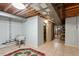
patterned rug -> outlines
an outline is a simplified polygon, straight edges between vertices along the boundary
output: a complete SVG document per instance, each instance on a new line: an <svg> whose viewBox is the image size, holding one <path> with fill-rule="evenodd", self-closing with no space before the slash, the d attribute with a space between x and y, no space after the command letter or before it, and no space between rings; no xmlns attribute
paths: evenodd
<svg viewBox="0 0 79 59"><path fill-rule="evenodd" d="M45 56L45 54L35 50L31 48L27 48L25 49L19 49L10 53L9 53L4 56Z"/></svg>

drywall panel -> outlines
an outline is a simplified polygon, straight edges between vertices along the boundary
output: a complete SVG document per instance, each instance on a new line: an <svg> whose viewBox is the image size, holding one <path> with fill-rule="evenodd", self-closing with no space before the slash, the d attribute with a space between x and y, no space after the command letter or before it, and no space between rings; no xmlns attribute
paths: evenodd
<svg viewBox="0 0 79 59"><path fill-rule="evenodd" d="M6 42L8 39L9 41L9 22L4 20L3 18L0 18L0 44ZM8 20L7 17L6 20Z"/></svg>
<svg viewBox="0 0 79 59"><path fill-rule="evenodd" d="M78 48L79 46L79 16L77 16L77 23L78 35L77 34L78 38Z"/></svg>
<svg viewBox="0 0 79 59"><path fill-rule="evenodd" d="M31 46L36 47L38 46L38 17L36 16L34 17L28 18L26 22L24 22L24 32L26 33L24 33L26 36L26 44L30 44Z"/></svg>
<svg viewBox="0 0 79 59"><path fill-rule="evenodd" d="M11 21L11 39L15 39L17 35L22 35L23 34L22 31L23 27L22 29L22 23L18 22L15 22Z"/></svg>
<svg viewBox="0 0 79 59"><path fill-rule="evenodd" d="M77 31L78 33L77 26L77 22L76 17L69 17L71 18L66 18L66 19L65 23L66 21L65 26L65 44L68 45L77 46L78 42L77 44L78 39L77 34L78 36Z"/></svg>
<svg viewBox="0 0 79 59"><path fill-rule="evenodd" d="M0 44L3 43L4 43L8 40L16 39L15 38L16 36L20 34L23 34L23 29L22 31L23 27L22 29L22 23L20 22L14 22L12 18L9 18L0 16ZM16 20L17 20L17 19L16 18Z"/></svg>
<svg viewBox="0 0 79 59"><path fill-rule="evenodd" d="M52 40L52 22L48 21L46 24L46 41L48 42ZM45 20L49 20L47 19L41 18L43 22L43 26L44 26ZM44 35L44 34L43 33L43 35Z"/></svg>
<svg viewBox="0 0 79 59"><path fill-rule="evenodd" d="M47 41L51 41L52 39L51 35L52 31L51 33L52 29L51 31L52 27L52 23L48 21L46 28L47 35L46 38L47 36Z"/></svg>
<svg viewBox="0 0 79 59"><path fill-rule="evenodd" d="M44 26L43 17L42 19L39 15L38 20L38 46L42 45L44 42L44 30L43 32L44 27L42 26Z"/></svg>

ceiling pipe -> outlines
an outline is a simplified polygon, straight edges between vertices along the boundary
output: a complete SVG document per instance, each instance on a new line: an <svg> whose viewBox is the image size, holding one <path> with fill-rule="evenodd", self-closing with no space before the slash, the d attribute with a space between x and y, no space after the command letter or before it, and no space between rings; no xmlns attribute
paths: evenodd
<svg viewBox="0 0 79 59"><path fill-rule="evenodd" d="M50 16L55 19L53 20L53 22L54 20L57 25L61 25L62 24L61 20L56 12L56 11L52 5L50 4L46 4L48 5L50 10L51 10Z"/></svg>

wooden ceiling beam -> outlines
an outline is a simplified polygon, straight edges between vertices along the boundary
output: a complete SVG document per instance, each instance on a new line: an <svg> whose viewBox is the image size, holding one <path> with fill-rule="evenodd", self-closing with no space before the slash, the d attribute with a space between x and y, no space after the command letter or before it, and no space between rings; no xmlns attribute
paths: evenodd
<svg viewBox="0 0 79 59"><path fill-rule="evenodd" d="M31 12L33 13L29 13L26 15L34 15L38 13Z"/></svg>
<svg viewBox="0 0 79 59"><path fill-rule="evenodd" d="M77 12L79 12L79 9L77 9L73 10L65 11L65 13Z"/></svg>
<svg viewBox="0 0 79 59"><path fill-rule="evenodd" d="M40 13L34 9L35 10L32 10L26 13L28 15L32 15L33 14L34 15Z"/></svg>
<svg viewBox="0 0 79 59"><path fill-rule="evenodd" d="M19 10L18 9L11 14L15 14L21 10Z"/></svg>
<svg viewBox="0 0 79 59"><path fill-rule="evenodd" d="M27 13L34 11L36 9L30 9L32 10L27 10L26 14Z"/></svg>
<svg viewBox="0 0 79 59"><path fill-rule="evenodd" d="M32 10L27 10L21 11L24 13L18 13L15 15L21 15L26 14L34 10L35 9L30 9Z"/></svg>
<svg viewBox="0 0 79 59"><path fill-rule="evenodd" d="M71 17L79 15L79 4L74 5L76 4L74 4L68 7L66 5L65 12L65 17Z"/></svg>
<svg viewBox="0 0 79 59"><path fill-rule="evenodd" d="M27 13L28 16L34 16L32 15L36 16L34 15L39 15L39 12L35 10L31 10L33 11Z"/></svg>
<svg viewBox="0 0 79 59"><path fill-rule="evenodd" d="M27 13L32 13L35 12L33 13L39 12L35 10L35 9L30 11Z"/></svg>
<svg viewBox="0 0 79 59"><path fill-rule="evenodd" d="M24 14L27 10L29 7L30 9L30 5L27 6L27 8L25 4L25 6L26 8L25 9L20 12L16 13L19 14Z"/></svg>
<svg viewBox="0 0 79 59"><path fill-rule="evenodd" d="M79 8L79 5L75 5L70 7L65 8L65 10L67 10L75 8Z"/></svg>
<svg viewBox="0 0 79 59"><path fill-rule="evenodd" d="M65 15L66 17L77 16L79 15L79 13L75 12L77 13L74 12L70 12L72 13L66 13Z"/></svg>
<svg viewBox="0 0 79 59"><path fill-rule="evenodd" d="M78 12L69 12L64 14L70 14L74 13L75 14L79 14L79 10Z"/></svg>
<svg viewBox="0 0 79 59"><path fill-rule="evenodd" d="M13 7L11 3L9 5L8 4L6 8L4 8L4 12L5 10L7 12L11 10L12 12L9 13L14 14L21 17L30 17L38 15L40 15L44 18L46 18L46 16L41 14L40 13L40 12L35 10L34 8L29 5L23 10L19 10ZM26 4L25 3L25 5L26 5Z"/></svg>
<svg viewBox="0 0 79 59"><path fill-rule="evenodd" d="M11 7L13 6L10 4L3 10L6 11Z"/></svg>
<svg viewBox="0 0 79 59"><path fill-rule="evenodd" d="M74 8L76 9L66 10L64 11L66 12L78 11L77 10L79 11L79 8Z"/></svg>

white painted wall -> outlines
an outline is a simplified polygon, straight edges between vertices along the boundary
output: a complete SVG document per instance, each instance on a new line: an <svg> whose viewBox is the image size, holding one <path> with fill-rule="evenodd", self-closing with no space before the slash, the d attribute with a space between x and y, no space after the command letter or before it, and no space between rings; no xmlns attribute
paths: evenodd
<svg viewBox="0 0 79 59"><path fill-rule="evenodd" d="M7 40L9 40L9 22L7 21L2 20L4 19L8 20L8 18L4 18L0 17L0 44L6 41Z"/></svg>
<svg viewBox="0 0 79 59"><path fill-rule="evenodd" d="M78 35L77 31L78 33L77 22L76 17L69 17L71 18L66 18L65 23L65 43L66 45L77 46L78 44Z"/></svg>
<svg viewBox="0 0 79 59"><path fill-rule="evenodd" d="M0 27L1 28L0 31L2 34L0 34L1 38L0 36L0 42L3 43L7 40L10 40L9 38L11 35L11 41L12 39L16 39L14 38L19 34L25 34L26 36L27 41L29 44L35 46L33 47L37 47L41 45L42 43L43 45L43 22L41 18L39 17L38 19L38 16L34 16L36 17L33 17L26 19L27 21L23 23L19 22L12 21L11 18L10 19L11 21L9 21L9 18L1 17L0 20L1 18L0 23L1 24ZM9 30L11 30L11 34L10 36L10 31ZM11 22L11 24L10 26L9 24ZM11 25L11 28L10 27ZM5 29L6 29L6 30L5 31ZM9 28L10 28L10 29L9 29Z"/></svg>
<svg viewBox="0 0 79 59"><path fill-rule="evenodd" d="M18 22L15 22L11 21L11 39L16 39L14 38L18 35L22 35L23 34L22 30L23 32L22 27L22 23Z"/></svg>
<svg viewBox="0 0 79 59"><path fill-rule="evenodd" d="M34 47L37 47L38 45L38 17L36 16L34 17L28 18L26 22L24 22L24 32L26 33L24 33L26 36L26 44L28 44Z"/></svg>
<svg viewBox="0 0 79 59"><path fill-rule="evenodd" d="M44 41L43 36L43 22L41 18L37 16L32 17L28 18L26 22L24 22L23 26L24 24L23 28L24 26L24 30L26 37L26 44L28 44L34 47L38 47L44 43L43 39Z"/></svg>
<svg viewBox="0 0 79 59"><path fill-rule="evenodd" d="M16 35L20 34L24 34L26 37L26 44L29 44L33 46L33 47L37 47L43 44L44 43L44 39L43 36L44 38L43 30L43 26L44 22L43 24L44 20L44 19L38 16L33 16L35 17L31 17L26 19L27 21L23 23L15 21L11 21L14 20L10 18L11 22L11 40L15 38L16 36ZM0 20L0 25L1 23L0 28L1 28L0 31L2 34L0 34L1 38L0 36L0 41L1 43L7 40L9 40L10 33L8 32L10 32L9 29L9 18L1 17ZM51 23L48 23L47 26L47 41L50 41L51 39ZM15 20L17 20L16 18ZM6 20L6 21L5 22L5 20ZM2 29L2 27L3 27L3 28ZM6 29L6 30L5 31L5 29Z"/></svg>
<svg viewBox="0 0 79 59"><path fill-rule="evenodd" d="M46 28L47 35L46 35L48 43L50 40L51 42L52 37L51 36L52 31L51 33L52 29L51 31L52 26L51 22L48 22Z"/></svg>
<svg viewBox="0 0 79 59"><path fill-rule="evenodd" d="M77 27L78 31L77 32L78 36L77 34L78 38L77 42L78 44L78 49L79 47L79 16L77 16Z"/></svg>
<svg viewBox="0 0 79 59"><path fill-rule="evenodd" d="M44 26L43 18L39 16L38 17L38 46L42 45L43 43L44 45L44 33L43 28L44 30L43 24Z"/></svg>
<svg viewBox="0 0 79 59"><path fill-rule="evenodd" d="M46 24L46 41L48 42L52 40L51 33L52 35L52 22L48 21ZM43 22L42 26L44 26L44 20L48 20L46 19L45 19L41 17L40 16L40 20ZM45 34L41 35L44 36L44 35ZM42 32L43 32L43 31L42 30ZM44 41L43 40L43 42L44 42Z"/></svg>
<svg viewBox="0 0 79 59"><path fill-rule="evenodd" d="M0 16L0 44L5 42L6 40L12 40L13 39L17 36L15 35L22 34L22 30L23 32L22 27L22 23L18 22L11 21L11 35L11 39L9 38L10 36L10 24L8 23L10 23L9 18ZM10 19L11 20L11 17ZM17 20L17 19L16 18L16 20Z"/></svg>

